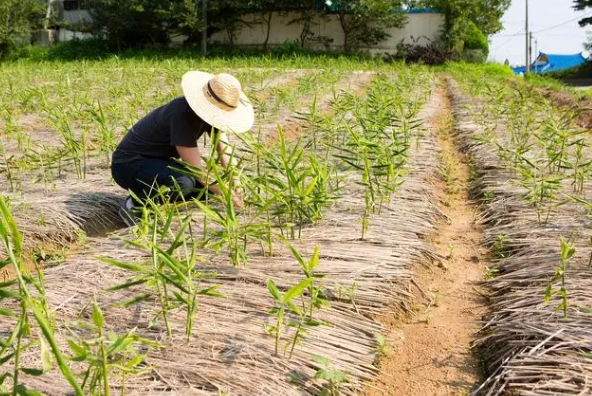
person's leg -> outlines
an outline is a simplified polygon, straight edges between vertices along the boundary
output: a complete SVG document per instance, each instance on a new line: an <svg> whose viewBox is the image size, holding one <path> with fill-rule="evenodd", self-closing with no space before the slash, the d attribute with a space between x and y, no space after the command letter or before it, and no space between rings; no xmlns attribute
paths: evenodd
<svg viewBox="0 0 592 396"><path fill-rule="evenodd" d="M140 159L128 163L118 164L113 164L112 169L112 174L115 181L123 188L132 191L139 199L152 198L157 194L159 187L165 186L171 188L172 192L170 198L175 201L182 199L180 198L190 199L199 195L202 191L204 187L193 178L184 174L178 170L183 165L171 160L155 159Z"/></svg>

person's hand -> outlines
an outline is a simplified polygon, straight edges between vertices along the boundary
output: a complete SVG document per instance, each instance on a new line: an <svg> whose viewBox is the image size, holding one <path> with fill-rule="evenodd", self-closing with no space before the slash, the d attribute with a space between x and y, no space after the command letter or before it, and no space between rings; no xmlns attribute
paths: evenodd
<svg viewBox="0 0 592 396"><path fill-rule="evenodd" d="M239 192L237 191L236 190L233 194L232 199L234 208L237 209L242 209L244 205L242 198Z"/></svg>

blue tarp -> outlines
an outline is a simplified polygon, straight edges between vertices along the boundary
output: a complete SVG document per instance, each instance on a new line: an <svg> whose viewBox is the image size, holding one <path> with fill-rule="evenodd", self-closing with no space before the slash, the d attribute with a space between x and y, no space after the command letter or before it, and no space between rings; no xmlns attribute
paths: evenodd
<svg viewBox="0 0 592 396"><path fill-rule="evenodd" d="M572 68L583 64L586 62L586 58L581 53L570 55L563 55L549 54L540 52L535 62L531 66L531 72L538 73L542 73ZM523 66L512 68L515 74L523 74L526 68Z"/></svg>

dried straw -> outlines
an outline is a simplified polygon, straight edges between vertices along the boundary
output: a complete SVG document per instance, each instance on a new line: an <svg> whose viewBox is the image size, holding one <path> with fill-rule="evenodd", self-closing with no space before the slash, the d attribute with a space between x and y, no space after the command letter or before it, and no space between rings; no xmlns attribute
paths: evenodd
<svg viewBox="0 0 592 396"><path fill-rule="evenodd" d="M568 204L554 210L548 222L542 225L538 223L535 209L527 205L522 198L524 191L508 182L514 176L499 160L491 147L475 140L484 133L470 115L480 104L474 99L464 96L453 81L449 80L449 93L453 103L456 122L457 136L465 151L474 159L479 176L474 185L474 194L480 196L487 190L493 198L484 202L482 222L487 225L486 238L489 245L493 246L500 235L504 237L507 257L496 260L500 275L487 282L491 292L491 309L485 320L480 338L475 345L482 353L488 377L474 395L519 394L523 395L590 394L592 387L592 359L583 356L592 350L592 315L584 313L579 307L592 305L592 270L587 265L591 252L589 242L592 235L581 207L574 204ZM543 303L545 289L553 275L555 266L559 265L559 236L572 237L578 253L570 262L567 277L567 287L570 307L567 319L554 312L559 303L558 297L554 297L549 306ZM502 126L496 131L502 140L506 133Z"/></svg>
<svg viewBox="0 0 592 396"><path fill-rule="evenodd" d="M165 348L148 352L147 362L155 367L149 374L131 379L126 383L126 393L132 395L182 394L187 395L217 394L221 391L239 395L294 395L315 393L323 384L311 379L318 367L309 357L314 354L330 357L333 366L348 373L350 380L342 394L354 394L377 375L375 334L382 328L369 314L383 314L407 298L411 264L418 261L427 262L435 256L424 237L432 232L438 210L432 205L431 187L428 182L437 169L437 155L432 134L426 132L417 149L413 148L406 181L380 214L371 218L369 232L365 241L358 240L360 209L363 205L363 197L359 188L348 186L349 195L336 203L319 225L305 229L297 247L304 253L311 253L315 244L320 246L319 272L327 275L323 280L332 301L330 307L320 311L321 319L331 324L312 329L302 344L297 346L292 361L273 355L273 337L263 332L263 324L272 321L267 311L272 307L272 300L264 285L265 279L272 278L282 287L302 279L295 260L284 246L276 245L274 257L265 257L252 246L248 268L233 268L223 257L204 252L203 271L216 271L218 279L204 281L204 285L221 283L225 298L201 298L193 335L188 343L182 338L184 318L181 312L173 312L171 318L174 337L168 340L161 321L149 327L150 319L157 313L156 302L149 300L128 309L112 306L130 296L130 291L106 293L103 289L123 282L128 274L97 260L95 256L106 256L126 261L146 259L146 255L126 246L117 236L129 237L129 230L104 238L91 239L84 250L63 265L49 269L45 275L48 303L55 311L58 341L65 346L65 325L71 321L89 315L89 303L95 296L103 308L110 329L121 333L137 326L140 335L163 342ZM43 377L26 377L26 384L49 395L63 394L67 387L54 370ZM438 111L438 103L433 99L421 115L426 118ZM36 351L30 350L24 360L34 366L38 359ZM357 282L357 290L352 298L341 291ZM300 379L298 386L289 383L285 377L297 373ZM200 215L196 214L195 225L200 224Z"/></svg>

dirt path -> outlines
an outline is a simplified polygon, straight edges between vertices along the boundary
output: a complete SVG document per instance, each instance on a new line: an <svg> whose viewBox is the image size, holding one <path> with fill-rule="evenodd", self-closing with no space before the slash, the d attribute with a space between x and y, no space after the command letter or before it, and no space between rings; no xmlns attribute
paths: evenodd
<svg viewBox="0 0 592 396"><path fill-rule="evenodd" d="M440 164L440 175L433 178L440 210L447 216L448 220L438 225L430 240L437 252L448 258L440 263L434 263L432 267L416 265L414 269L414 280L421 290L410 304L413 312L406 315L393 314L382 321L388 328L389 353L381 360L381 376L379 382L372 385L368 395L403 395L407 396L448 395L467 395L479 381L480 375L478 361L469 348L475 331L479 329L478 322L485 311L485 302L478 284L483 278L487 251L480 245L483 235L481 227L476 224L477 208L469 199L470 169L466 158L455 145L452 136L452 119L450 103L443 86L439 85L436 94L441 105L439 114L430 121L430 126L438 131L438 144L441 151Z"/></svg>

